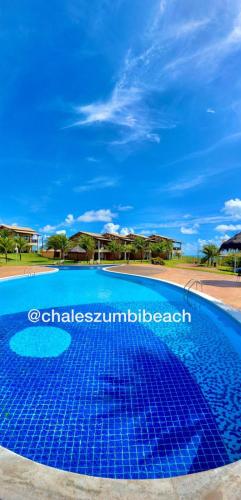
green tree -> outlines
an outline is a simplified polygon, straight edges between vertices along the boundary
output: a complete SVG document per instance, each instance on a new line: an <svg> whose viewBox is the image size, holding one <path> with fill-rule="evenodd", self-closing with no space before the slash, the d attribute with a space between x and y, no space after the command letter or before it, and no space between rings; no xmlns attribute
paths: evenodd
<svg viewBox="0 0 241 500"><path fill-rule="evenodd" d="M149 252L150 248L150 243L140 236L137 236L133 241L133 245L134 251L136 255L140 255L141 260L143 260L145 256L146 253Z"/></svg>
<svg viewBox="0 0 241 500"><path fill-rule="evenodd" d="M121 255L121 254L124 250L124 248L123 244L116 240L112 240L108 243L107 247L110 253L113 254L115 260L116 259L120 259Z"/></svg>
<svg viewBox="0 0 241 500"><path fill-rule="evenodd" d="M20 258L20 262L22 258L22 252L28 248L28 244L24 237L20 237L22 236L18 236L14 238L14 240L16 247L17 247Z"/></svg>
<svg viewBox="0 0 241 500"><path fill-rule="evenodd" d="M202 247L202 252L204 255L203 259L202 257L202 262L208 262L208 264L212 266L214 264L215 258L216 257L219 255L219 248L214 244L207 244Z"/></svg>
<svg viewBox="0 0 241 500"><path fill-rule="evenodd" d="M47 240L47 249L50 249L59 250L61 255L61 259L64 259L65 254L68 250L70 247L70 243L67 237L63 234L58 234L50 236Z"/></svg>
<svg viewBox="0 0 241 500"><path fill-rule="evenodd" d="M134 250L133 246L130 242L128 245L127 243L124 247L124 250L123 250L126 254L128 262L130 259L130 255Z"/></svg>
<svg viewBox="0 0 241 500"><path fill-rule="evenodd" d="M96 246L94 238L93 238L90 236L86 235L82 235L79 239L78 242L79 246L83 248L86 252L86 257L88 262L90 262L91 259L94 259L94 255Z"/></svg>
<svg viewBox="0 0 241 500"><path fill-rule="evenodd" d="M6 263L7 263L8 257L7 258L8 253L10 253L14 251L14 239L7 235L10 234L4 230L0 232L0 253L3 253L5 256Z"/></svg>
<svg viewBox="0 0 241 500"><path fill-rule="evenodd" d="M172 254L173 249L173 245L171 241L167 240L162 240L158 242L156 242L151 244L151 251L154 256L169 258Z"/></svg>

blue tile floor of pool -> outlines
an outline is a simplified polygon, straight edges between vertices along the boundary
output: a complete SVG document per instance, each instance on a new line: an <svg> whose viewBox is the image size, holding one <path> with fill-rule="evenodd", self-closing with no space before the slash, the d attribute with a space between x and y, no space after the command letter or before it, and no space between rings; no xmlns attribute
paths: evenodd
<svg viewBox="0 0 241 500"><path fill-rule="evenodd" d="M151 329L141 324L62 324L61 328L70 334L71 341L65 351L57 357L34 358L19 355L10 348L10 339L20 330L30 327L25 312L0 316L1 381L0 434L0 444L24 456L47 465L83 474L113 478L139 479L168 477L200 471L224 465L230 461L221 433L210 407L199 386L185 365ZM113 311L113 307L101 303L81 306L81 311ZM45 329L49 326L41 324Z"/></svg>

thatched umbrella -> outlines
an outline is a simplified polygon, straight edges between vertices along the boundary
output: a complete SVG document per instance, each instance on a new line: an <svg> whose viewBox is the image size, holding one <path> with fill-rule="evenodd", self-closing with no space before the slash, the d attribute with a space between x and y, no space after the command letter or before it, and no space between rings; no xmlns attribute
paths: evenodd
<svg viewBox="0 0 241 500"><path fill-rule="evenodd" d="M235 235L231 238L224 242L222 244L220 247L220 251L239 250L241 251L241 232ZM237 262L236 256L234 256L234 272L236 272Z"/></svg>
<svg viewBox="0 0 241 500"><path fill-rule="evenodd" d="M78 245L76 245L76 246L69 250L68 253L69 258L75 260L80 260L80 257L82 254L86 254L86 250L81 247Z"/></svg>

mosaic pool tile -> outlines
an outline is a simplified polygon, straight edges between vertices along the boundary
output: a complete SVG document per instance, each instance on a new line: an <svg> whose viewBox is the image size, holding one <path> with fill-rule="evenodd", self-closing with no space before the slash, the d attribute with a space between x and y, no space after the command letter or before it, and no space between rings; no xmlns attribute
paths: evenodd
<svg viewBox="0 0 241 500"><path fill-rule="evenodd" d="M0 399L0 444L24 456L47 465L78 473L103 477L136 479L169 477L205 470L223 465L241 457L241 417L240 413L241 383L241 361L230 340L222 331L221 318L212 310L207 311L201 302L195 301L189 306L194 314L192 324L177 325L109 323L101 324L62 324L61 329L71 336L71 341L64 352L55 357L36 358L18 355L10 349L10 340L16 333L30 326L25 312L0 315L0 374L1 378ZM169 288L162 288L161 301L154 294L160 285L148 283L150 296L143 285L143 293L146 298L145 305L148 311L180 309L183 305L183 296L169 293ZM138 310L143 304L137 296L126 302L124 296L119 296L119 301L81 304L81 311L103 311ZM35 328L49 329L49 325L39 323ZM59 311L70 311L73 305L64 308L54 307ZM111 280L109 287L119 287L115 280ZM99 294L106 292L108 288L100 288Z"/></svg>

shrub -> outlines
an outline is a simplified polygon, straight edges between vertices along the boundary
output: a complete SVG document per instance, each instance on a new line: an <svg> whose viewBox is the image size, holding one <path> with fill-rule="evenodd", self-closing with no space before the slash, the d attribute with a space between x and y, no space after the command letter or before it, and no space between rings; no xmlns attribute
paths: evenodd
<svg viewBox="0 0 241 500"><path fill-rule="evenodd" d="M151 259L152 264L159 265L165 265L165 263L164 259L163 259L159 257L155 257L157 258L152 258L152 261Z"/></svg>

